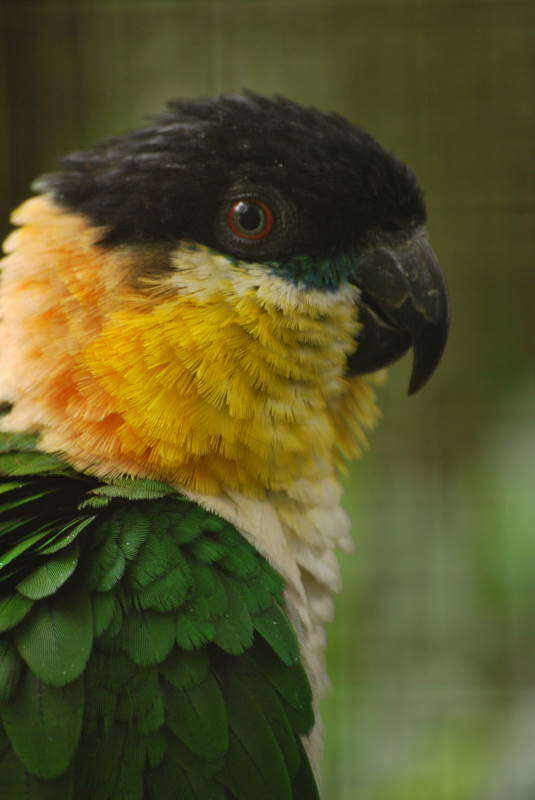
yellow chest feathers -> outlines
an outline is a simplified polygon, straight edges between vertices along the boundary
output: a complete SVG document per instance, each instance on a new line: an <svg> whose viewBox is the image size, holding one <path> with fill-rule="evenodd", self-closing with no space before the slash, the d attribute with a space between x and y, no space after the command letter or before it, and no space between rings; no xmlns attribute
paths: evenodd
<svg viewBox="0 0 535 800"><path fill-rule="evenodd" d="M136 248L104 249L94 245L100 234L82 216L60 212L49 199L38 197L21 206L14 221L25 226L7 239L2 292L1 380L14 407L8 426L42 431L44 447L64 453L76 467L110 476L124 473L153 476L201 492L216 493L224 486L256 494L268 489L281 489L300 476L315 480L331 474L341 454L352 455L375 416L373 393L366 380L344 378L346 355L352 351L358 326L352 286L330 293L301 289L255 265L234 263L202 246L183 246L172 253L170 267L138 280L139 266L159 259L159 252Z"/></svg>

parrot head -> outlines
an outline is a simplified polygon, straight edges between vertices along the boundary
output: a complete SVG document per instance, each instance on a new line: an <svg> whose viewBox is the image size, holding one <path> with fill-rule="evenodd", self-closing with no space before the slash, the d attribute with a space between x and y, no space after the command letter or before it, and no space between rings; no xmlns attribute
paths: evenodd
<svg viewBox="0 0 535 800"><path fill-rule="evenodd" d="M14 407L12 424L41 430L45 447L68 454L74 465L103 474L150 474L192 488L216 492L222 483L245 490L277 489L301 475L312 478L326 474L340 454L351 455L375 416L372 390L366 377L414 350L410 392L418 390L432 374L444 350L449 326L446 286L425 231L426 211L422 192L412 171L361 129L335 114L326 114L280 98L269 99L250 93L208 100L172 101L149 125L63 158L61 172L45 176L36 184L39 195L22 206L13 218L21 228L8 240L4 271L4 369Z"/></svg>

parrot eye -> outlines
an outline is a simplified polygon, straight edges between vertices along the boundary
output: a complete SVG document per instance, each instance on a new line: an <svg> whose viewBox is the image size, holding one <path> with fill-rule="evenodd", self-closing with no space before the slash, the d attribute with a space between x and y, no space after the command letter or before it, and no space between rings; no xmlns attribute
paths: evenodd
<svg viewBox="0 0 535 800"><path fill-rule="evenodd" d="M270 208L263 202L255 198L243 198L234 202L230 207L227 220L229 227L233 234L242 239L257 240L264 238L271 232L274 221L274 215Z"/></svg>
<svg viewBox="0 0 535 800"><path fill-rule="evenodd" d="M223 251L250 261L277 258L281 252L288 253L293 241L298 223L298 214L294 202L272 186L258 185L248 182L241 182L229 189L221 199L216 212L214 222L214 231L216 243Z"/></svg>

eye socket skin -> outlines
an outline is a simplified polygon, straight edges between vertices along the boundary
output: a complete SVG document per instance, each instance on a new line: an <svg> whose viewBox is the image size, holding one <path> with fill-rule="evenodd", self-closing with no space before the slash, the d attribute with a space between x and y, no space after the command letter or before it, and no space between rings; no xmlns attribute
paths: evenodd
<svg viewBox="0 0 535 800"><path fill-rule="evenodd" d="M229 227L234 234L240 238L251 240L257 240L262 239L269 235L273 227L274 219L273 213L267 204L256 198L245 197L236 201L231 205L228 216L228 223Z"/></svg>
<svg viewBox="0 0 535 800"><path fill-rule="evenodd" d="M250 261L276 259L282 254L287 255L293 251L300 226L298 213L293 200L284 195L276 187L255 185L241 182L232 187L221 199L214 221L214 232L217 244L223 251Z"/></svg>

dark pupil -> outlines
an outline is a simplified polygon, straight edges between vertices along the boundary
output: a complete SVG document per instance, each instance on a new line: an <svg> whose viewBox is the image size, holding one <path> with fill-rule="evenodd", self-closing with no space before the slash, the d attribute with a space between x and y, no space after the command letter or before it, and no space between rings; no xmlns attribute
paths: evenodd
<svg viewBox="0 0 535 800"><path fill-rule="evenodd" d="M258 206L242 201L236 206L235 213L235 219L240 228L248 232L254 232L260 229L263 224L263 212Z"/></svg>

